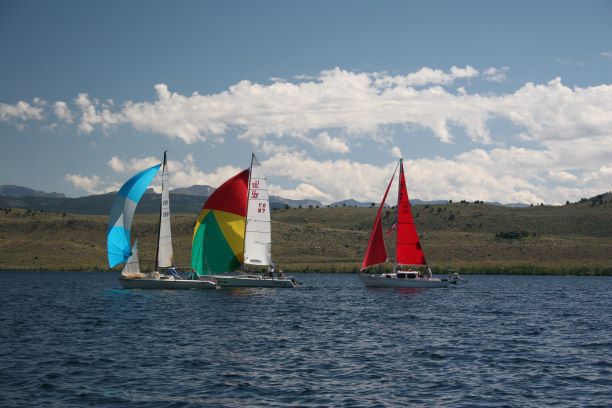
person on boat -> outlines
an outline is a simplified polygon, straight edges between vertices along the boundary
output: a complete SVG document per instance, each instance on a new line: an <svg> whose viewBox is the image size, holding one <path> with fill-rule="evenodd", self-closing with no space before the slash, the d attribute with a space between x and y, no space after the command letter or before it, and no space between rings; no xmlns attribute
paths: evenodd
<svg viewBox="0 0 612 408"><path fill-rule="evenodd" d="M274 277L274 269L275 271L274 263L272 263L268 268L268 277L273 279Z"/></svg>
<svg viewBox="0 0 612 408"><path fill-rule="evenodd" d="M166 270L166 273L178 279L180 277L177 272L175 267L173 266Z"/></svg>
<svg viewBox="0 0 612 408"><path fill-rule="evenodd" d="M285 279L285 276L282 269L280 269L280 271L278 273L278 279Z"/></svg>

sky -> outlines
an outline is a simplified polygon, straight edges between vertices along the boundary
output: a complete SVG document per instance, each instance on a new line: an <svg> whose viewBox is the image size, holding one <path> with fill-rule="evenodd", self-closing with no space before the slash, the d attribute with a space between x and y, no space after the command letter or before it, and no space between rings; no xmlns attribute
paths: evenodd
<svg viewBox="0 0 612 408"><path fill-rule="evenodd" d="M379 201L399 158L403 158L411 198L558 204L612 191L612 2L608 1L290 1L59 1L0 0L0 156L0 184L14 184L75 197L117 190L133 173L160 162L167 149L172 188L203 184L217 186L250 164L251 151L259 158L267 177L270 193L293 199L317 199L325 204L349 198L371 202ZM159 189L159 177L152 184Z"/></svg>

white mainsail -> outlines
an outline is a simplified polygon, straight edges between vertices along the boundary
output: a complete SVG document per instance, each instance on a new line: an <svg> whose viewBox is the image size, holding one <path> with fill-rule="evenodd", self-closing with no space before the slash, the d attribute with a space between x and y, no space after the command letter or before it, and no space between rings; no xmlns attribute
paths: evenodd
<svg viewBox="0 0 612 408"><path fill-rule="evenodd" d="M250 265L267 266L271 265L271 231L270 210L266 179L261 165L253 153L250 171L248 191L247 218L246 223L244 247L244 263Z"/></svg>
<svg viewBox="0 0 612 408"><path fill-rule="evenodd" d="M132 253L126 262L122 271L122 275L136 274L140 273L139 261L138 252L138 243L136 239L132 248Z"/></svg>
<svg viewBox="0 0 612 408"><path fill-rule="evenodd" d="M164 151L164 156L162 176L161 208L160 211L160 224L157 257L157 268L166 268L174 266L171 230L170 220L169 187L169 177L166 158L166 154Z"/></svg>

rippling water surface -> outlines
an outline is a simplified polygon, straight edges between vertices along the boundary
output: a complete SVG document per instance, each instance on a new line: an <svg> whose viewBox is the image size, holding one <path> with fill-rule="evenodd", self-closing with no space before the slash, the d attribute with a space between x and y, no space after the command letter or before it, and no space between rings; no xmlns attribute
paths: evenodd
<svg viewBox="0 0 612 408"><path fill-rule="evenodd" d="M365 289L355 275L300 275L303 286L295 290L269 289L164 291L121 290L115 273L4 273L0 273L2 306L0 313L0 406L148 406L171 407L212 406L479 406L540 406L544 405L609 406L612 402L612 277L561 277L469 276L469 282L456 288L424 290Z"/></svg>

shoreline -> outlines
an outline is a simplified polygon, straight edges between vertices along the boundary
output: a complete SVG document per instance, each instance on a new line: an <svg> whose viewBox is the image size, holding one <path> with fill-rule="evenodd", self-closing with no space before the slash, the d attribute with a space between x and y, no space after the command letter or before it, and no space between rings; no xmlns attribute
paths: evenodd
<svg viewBox="0 0 612 408"><path fill-rule="evenodd" d="M493 276L497 275L508 276L612 276L612 267L572 267L558 268L521 265L523 266L510 266L488 267L479 266L469 267L442 268L438 267L431 267L433 275L446 275L448 270L451 269L461 275L483 275ZM87 272L120 272L120 270L113 270L97 268L50 268L39 267L35 268L0 268L0 273L7 272L63 272L68 273ZM359 272L352 269L344 268L330 268L326 270L319 268L293 268L290 266L283 268L286 274L296 273L309 274L356 274ZM372 268L370 273L381 273L390 271L390 268Z"/></svg>

